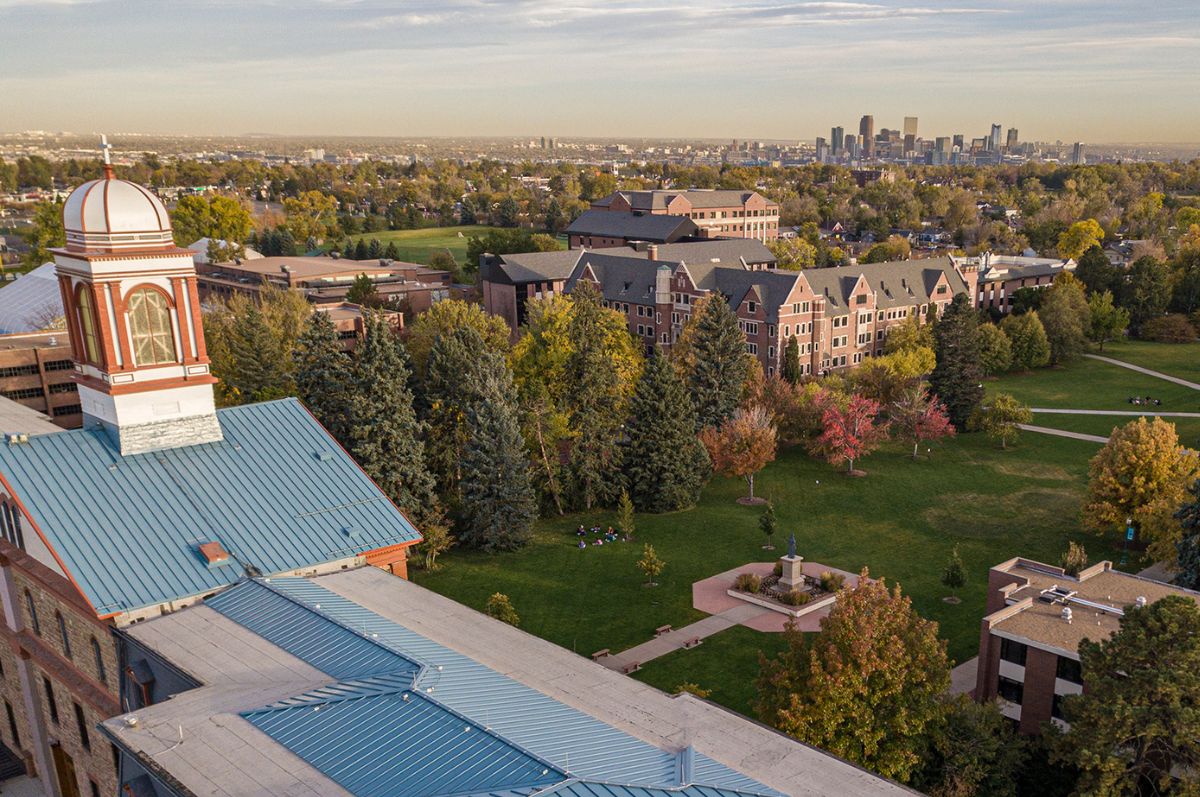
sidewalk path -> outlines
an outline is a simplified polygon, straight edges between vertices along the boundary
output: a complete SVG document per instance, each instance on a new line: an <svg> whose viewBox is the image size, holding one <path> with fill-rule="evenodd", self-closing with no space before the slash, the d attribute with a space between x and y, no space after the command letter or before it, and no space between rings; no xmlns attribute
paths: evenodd
<svg viewBox="0 0 1200 797"><path fill-rule="evenodd" d="M1142 416L1175 417L1200 418L1200 412L1164 412L1148 410L1144 411L1116 410L1098 410L1055 408L1038 408L1029 408L1034 414L1058 414L1081 415Z"/></svg>
<svg viewBox="0 0 1200 797"><path fill-rule="evenodd" d="M1168 381L1190 388L1194 390L1200 391L1200 384L1119 360L1100 355L1090 354L1085 354L1086 357L1104 362Z"/></svg>
<svg viewBox="0 0 1200 797"><path fill-rule="evenodd" d="M1101 443L1102 444L1108 441L1107 437L1055 429L1040 426L1025 424L1018 424L1019 429L1026 431L1091 442Z"/></svg>
<svg viewBox="0 0 1200 797"><path fill-rule="evenodd" d="M954 667L951 673L951 684L949 690L949 695L968 694L973 691L977 683L977 677L978 657L974 657Z"/></svg>
<svg viewBox="0 0 1200 797"><path fill-rule="evenodd" d="M619 671L632 664L640 665L671 652L684 648L686 642L693 639L703 639L766 613L771 613L770 609L747 603L743 603L720 613L705 618L682 628L674 630L621 652L601 658L598 662L608 668Z"/></svg>

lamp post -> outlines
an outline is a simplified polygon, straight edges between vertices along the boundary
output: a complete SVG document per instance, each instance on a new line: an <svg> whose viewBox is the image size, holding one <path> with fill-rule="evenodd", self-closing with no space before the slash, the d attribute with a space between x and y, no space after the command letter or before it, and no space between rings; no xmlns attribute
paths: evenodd
<svg viewBox="0 0 1200 797"><path fill-rule="evenodd" d="M1134 539L1135 531L1133 524L1132 517L1127 517L1126 522L1126 529L1125 540L1123 546L1123 553L1119 564L1123 566L1127 563L1128 553L1128 544Z"/></svg>

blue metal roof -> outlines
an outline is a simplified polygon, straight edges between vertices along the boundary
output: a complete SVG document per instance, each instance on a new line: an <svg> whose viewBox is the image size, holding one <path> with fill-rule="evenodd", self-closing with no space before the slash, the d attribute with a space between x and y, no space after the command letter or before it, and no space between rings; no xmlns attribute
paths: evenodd
<svg viewBox="0 0 1200 797"><path fill-rule="evenodd" d="M419 539L417 531L295 398L218 410L224 441L121 457L100 428L83 429L31 437L27 443L0 446L0 472L99 615L134 609L207 592L239 580L245 564L267 574L285 572ZM198 544L218 540L231 555L231 563L210 569L195 548Z"/></svg>
<svg viewBox="0 0 1200 797"><path fill-rule="evenodd" d="M353 690L353 684L339 684L344 693L336 697L306 694L273 706L241 714L252 724L358 797L426 797L467 794L554 785L562 780L563 774L481 727L458 716L408 688L412 677L393 678L389 689L377 678L362 691Z"/></svg>
<svg viewBox="0 0 1200 797"><path fill-rule="evenodd" d="M660 749L424 637L304 578L271 578L268 584L253 582L237 586L231 592L262 600L263 610L255 613L249 600L236 621L262 636L305 626L294 620L295 613L309 610L361 637L422 665L412 684L415 692L480 725L541 760L550 762L569 776L585 780L678 788L701 781L712 788L751 794L775 794L767 787L709 758L689 750L681 754ZM328 742L337 745L342 757L357 758L358 735L345 734ZM277 596L261 598L273 590L294 600L287 614L279 614ZM223 595L208 601L219 610L233 602ZM284 648L296 651L313 645L306 640ZM436 746L420 754L437 756ZM335 684L332 689L344 689L346 684ZM330 638L339 636L327 628ZM699 797L700 791L686 797Z"/></svg>
<svg viewBox="0 0 1200 797"><path fill-rule="evenodd" d="M536 793L536 797L749 797L754 793L750 792L716 788L700 785L694 785L678 788L672 788L629 786L589 781L573 780Z"/></svg>

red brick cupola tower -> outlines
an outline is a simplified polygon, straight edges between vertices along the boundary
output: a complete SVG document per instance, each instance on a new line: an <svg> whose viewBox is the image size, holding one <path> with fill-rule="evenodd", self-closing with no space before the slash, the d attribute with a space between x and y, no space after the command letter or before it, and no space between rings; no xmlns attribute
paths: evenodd
<svg viewBox="0 0 1200 797"><path fill-rule="evenodd" d="M105 177L84 183L72 192L64 205L65 248L53 250L69 335L75 353L76 373L85 426L100 425L107 429L123 455L223 439L216 415L208 355L206 351L192 253L175 245L168 211L156 196L139 185L114 178L106 140L104 144Z"/></svg>

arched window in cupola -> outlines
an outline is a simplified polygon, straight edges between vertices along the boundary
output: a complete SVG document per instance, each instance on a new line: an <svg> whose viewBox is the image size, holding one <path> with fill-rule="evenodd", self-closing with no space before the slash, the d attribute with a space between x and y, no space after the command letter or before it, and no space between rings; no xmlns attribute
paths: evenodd
<svg viewBox="0 0 1200 797"><path fill-rule="evenodd" d="M173 363L177 360L168 301L163 294L149 287L145 287L132 291L127 300L134 357L138 365L149 365Z"/></svg>

